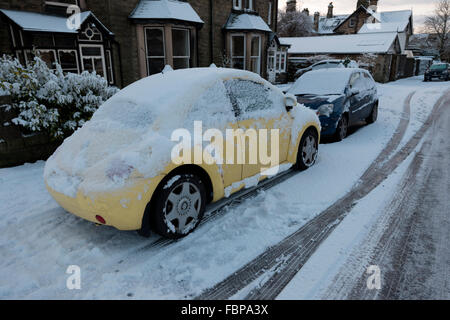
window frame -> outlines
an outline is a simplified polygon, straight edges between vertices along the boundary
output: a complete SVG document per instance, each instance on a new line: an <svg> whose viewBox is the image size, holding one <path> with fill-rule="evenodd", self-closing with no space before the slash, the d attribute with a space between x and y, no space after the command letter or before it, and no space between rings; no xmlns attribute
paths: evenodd
<svg viewBox="0 0 450 320"><path fill-rule="evenodd" d="M261 35L257 34L253 34L251 35L250 48L250 64L252 67L252 63L253 59L258 59L257 71L256 73L260 75L261 73L261 56L262 52L261 43ZM252 42L254 38L258 38L258 56L252 56ZM255 72L254 70L253 72Z"/></svg>
<svg viewBox="0 0 450 320"><path fill-rule="evenodd" d="M150 71L149 59L164 59L164 65L168 64L167 63L166 42L165 30L163 26L147 26L149 27L144 27L144 34L145 50L146 66L147 72L147 76L151 76ZM164 56L153 56L149 55L148 49L148 45L147 30L149 29L156 29L161 30L162 34L163 46L163 50Z"/></svg>
<svg viewBox="0 0 450 320"><path fill-rule="evenodd" d="M231 64L231 68L235 68L233 66L233 60L236 59L243 59L243 69L241 70L246 70L246 58L247 50L246 45L247 35L244 33L232 33L234 34L230 34L230 52ZM233 56L233 37L243 37L243 50L244 48L243 56Z"/></svg>
<svg viewBox="0 0 450 320"><path fill-rule="evenodd" d="M58 49L57 52L58 61L61 66L62 69L62 66L60 56L60 52L74 52L75 54L76 62L77 74L80 74L80 67L79 62L78 53L76 49ZM62 70L65 72L66 72L63 68Z"/></svg>
<svg viewBox="0 0 450 320"><path fill-rule="evenodd" d="M103 79L104 77L107 81L108 80L107 73L105 57L105 50L103 45L101 44L81 44L80 42L79 46L80 54L80 59L82 71L85 71L83 60L85 58L90 58L101 57L99 56L83 55L82 51L83 47L99 47L100 49L102 61L102 65L104 72ZM93 71L88 71L91 72Z"/></svg>
<svg viewBox="0 0 450 320"><path fill-rule="evenodd" d="M351 19L350 17L349 23L349 27L355 27L356 25L356 18L352 17Z"/></svg>
<svg viewBox="0 0 450 320"><path fill-rule="evenodd" d="M172 27L171 29L172 35L172 59L187 59L187 68L191 68L191 30L187 28L176 27ZM181 30L187 32L187 50L188 56L175 56L174 51L175 50L173 40L173 30ZM174 61L173 64L175 65Z"/></svg>
<svg viewBox="0 0 450 320"><path fill-rule="evenodd" d="M106 55L105 59L109 59L105 62L109 62L110 70L108 70L108 63L106 63L106 72L108 73L109 77L109 82L110 84L114 84L114 69L113 65L112 52L110 49L106 49L105 51L105 55Z"/></svg>

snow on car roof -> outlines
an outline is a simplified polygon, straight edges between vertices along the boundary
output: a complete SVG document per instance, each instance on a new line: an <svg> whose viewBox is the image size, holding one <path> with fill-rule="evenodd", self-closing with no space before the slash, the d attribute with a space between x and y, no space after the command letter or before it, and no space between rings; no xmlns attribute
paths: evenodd
<svg viewBox="0 0 450 320"><path fill-rule="evenodd" d="M352 73L356 71L364 71L366 70L355 68L334 68L330 69L322 69L308 72L301 76L288 91L288 93L296 95L307 94L321 95L338 94L343 93Z"/></svg>
<svg viewBox="0 0 450 320"><path fill-rule="evenodd" d="M389 51L392 45L398 36L397 33L370 33L366 34L336 35L331 36L309 37L284 37L280 38L280 43L291 45L289 53L299 54L308 53L314 54L339 53L385 53Z"/></svg>
<svg viewBox="0 0 450 320"><path fill-rule="evenodd" d="M251 14L243 13L245 14L237 14L231 13L223 29L232 30L255 30L271 32L272 31L266 23L259 15Z"/></svg>
<svg viewBox="0 0 450 320"><path fill-rule="evenodd" d="M169 19L185 21L197 23L203 23L202 19L201 19L197 13L191 6L188 2L184 2L175 0L140 0L140 1L133 11L130 16L131 19Z"/></svg>
<svg viewBox="0 0 450 320"><path fill-rule="evenodd" d="M25 31L38 31L45 32L68 33L78 33L78 29L69 29L67 26L67 18L65 17L56 16L39 13L13 10L0 9L0 11ZM101 24L100 22L91 11L79 12L81 25L88 17L92 16ZM105 29L109 31L107 28L102 25Z"/></svg>

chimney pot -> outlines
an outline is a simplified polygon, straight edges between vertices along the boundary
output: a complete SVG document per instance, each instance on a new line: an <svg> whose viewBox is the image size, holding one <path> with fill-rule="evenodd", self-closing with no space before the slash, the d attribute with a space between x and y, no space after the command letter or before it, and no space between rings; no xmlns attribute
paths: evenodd
<svg viewBox="0 0 450 320"><path fill-rule="evenodd" d="M334 7L332 2L331 1L328 7L327 19L328 18L332 18L333 16L333 9Z"/></svg>

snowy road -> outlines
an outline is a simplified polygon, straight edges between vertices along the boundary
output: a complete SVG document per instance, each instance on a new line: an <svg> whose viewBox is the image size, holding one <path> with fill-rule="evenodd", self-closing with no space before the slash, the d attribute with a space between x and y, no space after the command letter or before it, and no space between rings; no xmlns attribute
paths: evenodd
<svg viewBox="0 0 450 320"><path fill-rule="evenodd" d="M402 269L420 283L417 273L426 270L428 288L441 279L448 267L448 235L436 229L448 226L448 202L432 202L433 198L448 194L449 147L448 142L449 128L448 118L439 118L440 126L430 123L432 129L422 130L434 105L448 106L448 100L437 101L449 87L448 83L422 83L417 77L380 86L380 119L373 125L360 127L342 143L322 144L317 165L309 170L295 175L276 186L227 209L224 213L205 223L191 235L177 242L162 242L155 236L145 240L131 232L122 232L106 227L98 227L64 212L46 192L42 179L43 162L0 170L0 298L121 298L186 299L214 294L218 297L248 298L257 297L279 298L350 297L413 297L418 284L406 291ZM446 159L424 160L418 169L429 163L430 173L413 172L411 179L418 179L407 194L424 195L423 207L415 219L410 219L407 212L402 216L411 226L409 236L418 244L412 248L401 244L406 235L382 250L385 254L372 262L358 250L367 246L367 237L381 239L390 219L376 212L390 212L380 205L393 208L390 204L409 203L406 199L391 197L408 171L415 150L427 145L421 137L426 133L429 140L431 130L446 141L440 151L433 137L429 153ZM358 288L365 283L364 267L369 263L380 265L381 270L393 270L385 277L399 283L391 293L382 292L375 296L365 295ZM316 243L301 256L293 254L281 255L272 249L305 228L300 235L305 243ZM82 276L82 290L67 290L66 285L68 265L80 265ZM326 210L347 197L350 210L343 210L343 216L333 216L335 224L321 218ZM269 267L249 269L239 277L234 274L262 258L266 252L271 252ZM359 224L349 222L365 202L366 214ZM441 297L448 297L448 283L442 280ZM443 212L432 219L423 219L429 208L433 212ZM421 245L426 246L432 243L434 250L410 251ZM350 235L346 228L357 234L358 241L345 242ZM394 234L406 234L402 222ZM433 186L424 192L420 189L424 181ZM399 267L392 267L392 259L405 262ZM349 197L355 189L364 190L355 198ZM225 282L225 293L213 290ZM378 257L375 245L367 251ZM415 259L424 265L414 270ZM421 243L421 233L430 243ZM386 177L386 190L380 190ZM435 263L425 264L422 258ZM378 181L366 185L363 181Z"/></svg>

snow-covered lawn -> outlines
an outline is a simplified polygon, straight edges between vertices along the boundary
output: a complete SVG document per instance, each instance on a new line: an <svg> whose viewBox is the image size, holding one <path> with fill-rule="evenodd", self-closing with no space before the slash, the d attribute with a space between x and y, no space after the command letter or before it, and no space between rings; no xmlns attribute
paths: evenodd
<svg viewBox="0 0 450 320"><path fill-rule="evenodd" d="M317 165L250 199L237 206L230 208L224 215L203 225L188 237L163 247L150 246L158 237L142 238L133 232L125 232L106 227L98 227L67 213L55 203L45 189L42 177L44 162L0 170L0 299L17 298L52 298L56 299L91 298L126 298L183 299L193 297L221 280L271 246L290 234L348 192L390 139L396 128L402 115L404 100L411 91L417 91L412 100L411 122L403 142L415 133L448 83L423 83L419 77L379 86L380 100L380 119L373 125L361 127L343 142L321 144ZM81 269L81 290L67 290L66 285L67 276L66 270L69 265L78 265Z"/></svg>

